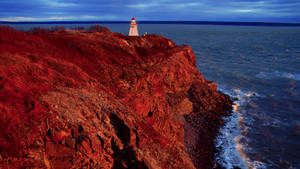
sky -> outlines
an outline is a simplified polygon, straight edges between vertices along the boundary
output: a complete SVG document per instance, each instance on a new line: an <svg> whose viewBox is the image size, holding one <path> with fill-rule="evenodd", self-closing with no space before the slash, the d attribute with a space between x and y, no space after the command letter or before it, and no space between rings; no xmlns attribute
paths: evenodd
<svg viewBox="0 0 300 169"><path fill-rule="evenodd" d="M212 21L229 21L262 22L300 22L300 0L0 0L0 21L129 21L133 16L139 21Z"/></svg>

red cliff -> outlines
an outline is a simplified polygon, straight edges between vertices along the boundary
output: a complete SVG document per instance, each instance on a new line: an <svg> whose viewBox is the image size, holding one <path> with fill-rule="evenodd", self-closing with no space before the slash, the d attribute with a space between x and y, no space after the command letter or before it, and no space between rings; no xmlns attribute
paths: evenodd
<svg viewBox="0 0 300 169"><path fill-rule="evenodd" d="M8 27L0 27L0 159L0 168L150 168L212 168L214 161L214 139L219 127L223 123L222 119L231 109L231 102L228 96L216 91L217 84L205 80L195 65L195 56L190 47L186 46L178 46L172 41L160 36L150 35L139 37L130 37L120 34L107 31L62 31L52 32L39 30L28 33L14 30Z"/></svg>

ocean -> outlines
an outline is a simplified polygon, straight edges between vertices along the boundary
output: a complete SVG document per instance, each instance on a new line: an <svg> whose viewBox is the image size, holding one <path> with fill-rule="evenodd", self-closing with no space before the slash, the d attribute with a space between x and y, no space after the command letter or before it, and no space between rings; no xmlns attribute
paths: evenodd
<svg viewBox="0 0 300 169"><path fill-rule="evenodd" d="M191 46L196 55L197 66L207 80L218 82L218 90L230 95L235 101L234 109L232 116L225 118L226 124L221 130L216 140L216 146L219 151L216 155L216 161L224 167L228 169L238 167L244 169L250 168L263 169L300 169L300 163L300 44L300 27L269 26L253 25L248 26L238 25L159 24L139 24L140 35L145 33L162 35L174 41L179 45L184 44ZM125 24L107 24L103 24L114 32L128 33L129 25ZM48 28L56 25L51 24L12 24L12 26L18 29L28 30L32 27L39 26ZM74 28L77 24L58 24L70 28ZM88 28L91 24L78 24Z"/></svg>

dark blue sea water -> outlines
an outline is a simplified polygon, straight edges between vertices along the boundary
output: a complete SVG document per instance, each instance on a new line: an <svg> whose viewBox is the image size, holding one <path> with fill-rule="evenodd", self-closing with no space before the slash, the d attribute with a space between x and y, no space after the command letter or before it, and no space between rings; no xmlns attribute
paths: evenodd
<svg viewBox="0 0 300 169"><path fill-rule="evenodd" d="M206 79L216 81L219 85L219 90L224 92L236 98L233 115L226 118L227 124L221 129L221 133L216 140L216 145L220 151L216 156L216 161L225 167L229 169L237 166L241 168L274 169L295 169L300 168L300 27L243 26L201 25L169 24L139 24L140 35L145 32L157 34L167 37L179 44L186 44L192 46L196 56L198 68L203 74ZM124 24L105 24L114 32L128 33L128 25ZM35 25L19 25L12 25L19 29L27 30L31 27L37 26L48 27L55 26L51 24ZM77 26L74 24L64 25L69 28ZM81 26L90 27L89 23Z"/></svg>

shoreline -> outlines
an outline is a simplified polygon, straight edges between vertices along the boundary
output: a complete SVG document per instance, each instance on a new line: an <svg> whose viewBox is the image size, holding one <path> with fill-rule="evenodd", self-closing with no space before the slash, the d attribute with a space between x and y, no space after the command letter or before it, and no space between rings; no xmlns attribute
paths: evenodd
<svg viewBox="0 0 300 169"><path fill-rule="evenodd" d="M242 115L241 108L243 106L253 97L262 97L257 92L243 91L239 89L235 89L229 92L224 89L219 89L233 98L237 98L233 103L233 108L231 116L225 117L226 124L221 128L221 132L218 136L216 141L217 145L217 148L221 150L217 157L217 162L218 162L226 166L226 168L239 168L243 169L262 168L266 168L266 164L262 162L258 161L253 161L248 157L246 153L247 147L244 147L241 141L245 136L241 133L247 133L248 128L243 124L245 119ZM227 134L230 133L230 135Z"/></svg>

